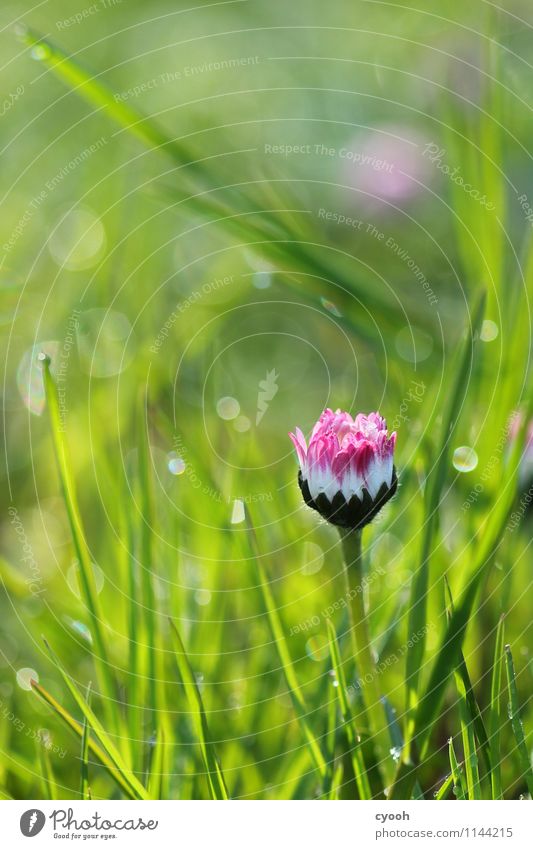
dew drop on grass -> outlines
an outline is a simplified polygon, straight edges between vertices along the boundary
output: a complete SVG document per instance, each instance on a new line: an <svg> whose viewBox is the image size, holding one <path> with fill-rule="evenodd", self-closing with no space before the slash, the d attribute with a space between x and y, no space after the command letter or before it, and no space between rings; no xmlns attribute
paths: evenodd
<svg viewBox="0 0 533 849"><path fill-rule="evenodd" d="M461 473L467 473L474 470L478 463L478 457L476 451L472 448L468 446L460 446L454 450L452 461L454 468Z"/></svg>
<svg viewBox="0 0 533 849"><path fill-rule="evenodd" d="M30 54L33 59L37 61L42 61L49 57L51 54L50 48L44 44L38 44L32 48Z"/></svg>
<svg viewBox="0 0 533 849"><path fill-rule="evenodd" d="M395 762L399 762L401 755L401 748L396 746L392 746L389 751L392 757Z"/></svg>
<svg viewBox="0 0 533 849"><path fill-rule="evenodd" d="M216 407L217 413L222 420L233 420L240 414L240 406L238 401L234 398L230 396L224 396L218 400Z"/></svg>
<svg viewBox="0 0 533 849"><path fill-rule="evenodd" d="M92 636L90 631L88 627L82 621L74 620L69 617L65 617L65 620L69 627L83 638L88 644L92 644Z"/></svg>
<svg viewBox="0 0 533 849"><path fill-rule="evenodd" d="M328 657L329 653L329 646L328 642L324 637L318 636L313 636L307 640L305 648L306 653L311 660L319 662Z"/></svg>
<svg viewBox="0 0 533 849"><path fill-rule="evenodd" d="M485 319L482 323L480 334L480 339L485 342L489 342L495 340L499 334L499 330L498 326L493 320Z"/></svg>
<svg viewBox="0 0 533 849"><path fill-rule="evenodd" d="M303 561L300 572L305 575L312 575L318 572L322 568L324 561L324 553L320 546L312 542L304 542Z"/></svg>
<svg viewBox="0 0 533 849"><path fill-rule="evenodd" d="M81 593L79 575L79 566L78 561L75 561L69 568L66 575L67 583L73 594L80 598L81 598ZM105 578L103 571L97 564L93 563L92 562L93 574L97 593L99 594L103 589Z"/></svg>
<svg viewBox="0 0 533 849"><path fill-rule="evenodd" d="M39 678L38 674L34 669L25 667L19 669L16 674L16 679L18 686L22 689L27 691L31 691L31 680L36 680L34 681L39 682Z"/></svg>
<svg viewBox="0 0 533 849"><path fill-rule="evenodd" d="M242 523L245 519L245 512L243 500L237 499L233 501L233 505L231 519L231 524L237 524Z"/></svg>
<svg viewBox="0 0 533 849"><path fill-rule="evenodd" d="M184 461L174 450L167 455L167 461L168 469L172 475L176 476L181 475L185 471L186 465Z"/></svg>
<svg viewBox="0 0 533 849"><path fill-rule="evenodd" d="M326 310L336 317L342 317L342 314L335 303L321 296L320 300L323 307Z"/></svg>
<svg viewBox="0 0 533 849"><path fill-rule="evenodd" d="M205 606L209 604L211 600L211 592L206 589L197 589L194 594L194 598L197 604L201 606Z"/></svg>
<svg viewBox="0 0 533 849"><path fill-rule="evenodd" d="M271 274L266 271L256 271L252 276L252 284L256 289L261 290L269 288L271 285Z"/></svg>
<svg viewBox="0 0 533 849"><path fill-rule="evenodd" d="M336 676L335 670L331 669L328 673L332 680L332 684L334 688L339 686L339 684L338 680Z"/></svg>
<svg viewBox="0 0 533 849"><path fill-rule="evenodd" d="M20 396L26 408L35 415L41 415L45 405L45 394L42 370L42 354L47 355L52 362L56 362L60 349L60 343L56 340L39 343L24 353L17 370L17 385Z"/></svg>

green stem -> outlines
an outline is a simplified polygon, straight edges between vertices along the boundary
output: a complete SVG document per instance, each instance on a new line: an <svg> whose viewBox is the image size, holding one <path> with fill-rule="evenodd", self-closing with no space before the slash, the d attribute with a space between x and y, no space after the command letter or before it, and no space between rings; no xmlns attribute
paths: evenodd
<svg viewBox="0 0 533 849"><path fill-rule="evenodd" d="M345 580L349 603L350 629L354 659L359 677L362 707L362 718L374 737L379 738L382 727L380 720L382 712L381 698L374 661L372 655L369 628L364 602L361 542L362 531L358 530L343 530L339 529L343 551Z"/></svg>

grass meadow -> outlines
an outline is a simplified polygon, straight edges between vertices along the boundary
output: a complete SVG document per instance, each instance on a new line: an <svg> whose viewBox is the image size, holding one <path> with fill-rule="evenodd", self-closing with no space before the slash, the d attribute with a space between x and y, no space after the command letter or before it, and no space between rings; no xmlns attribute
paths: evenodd
<svg viewBox="0 0 533 849"><path fill-rule="evenodd" d="M525 1L421 4L236 0L198 4L102 0L86 5L47 0L32 7L9 1L2 10L0 317L2 327L3 421L0 595L0 792L5 799L527 799L532 793L531 560L533 469L530 299L533 291L532 10ZM396 436L397 493L363 532L362 575L355 592L367 611L372 671L365 681L353 641L341 546L335 529L303 504L289 432L299 425L306 436L324 408L381 413Z"/></svg>

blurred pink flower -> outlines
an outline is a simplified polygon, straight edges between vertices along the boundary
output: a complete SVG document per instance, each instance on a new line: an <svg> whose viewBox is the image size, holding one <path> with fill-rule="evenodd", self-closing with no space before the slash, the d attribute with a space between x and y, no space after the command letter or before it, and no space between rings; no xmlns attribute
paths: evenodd
<svg viewBox="0 0 533 849"><path fill-rule="evenodd" d="M306 504L317 511L332 524L354 529L361 528L371 520L396 491L397 479L393 459L397 433L388 434L385 420L377 413L359 414L353 419L350 413L325 409L313 429L308 447L302 431L298 428L290 436L295 447L300 467L298 481Z"/></svg>
<svg viewBox="0 0 533 849"><path fill-rule="evenodd" d="M423 156L425 141L409 128L396 126L386 126L357 137L345 148L340 151L341 158L345 160L342 171L342 181L346 186L361 190L365 194L357 195L355 199L358 205L373 206L381 206L383 201L401 205L420 193L423 184L427 182L431 174L430 166Z"/></svg>

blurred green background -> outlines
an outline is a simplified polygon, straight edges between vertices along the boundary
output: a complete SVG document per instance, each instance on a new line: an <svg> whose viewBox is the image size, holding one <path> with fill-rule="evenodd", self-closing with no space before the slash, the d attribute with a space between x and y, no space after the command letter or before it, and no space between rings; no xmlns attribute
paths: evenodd
<svg viewBox="0 0 533 849"><path fill-rule="evenodd" d="M128 705L131 641L146 642L143 573L151 571L159 635L157 652L167 693L167 714L174 730L167 793L172 797L204 796L205 789L182 694L177 688L166 617L179 621L233 797L308 798L318 792L266 623L242 523L243 504L248 506L269 571L288 646L319 735L333 690L323 611L343 594L336 534L301 504L289 431L297 424L307 433L324 407L381 412L398 435L399 495L365 534L367 558L384 573L369 585L372 630L380 659L392 658L383 677L384 690L401 716L410 581L420 559L425 481L473 303L483 289L487 294L485 318L450 445L445 491L432 550L427 642L429 658L444 625L443 574L458 593L469 570L480 530L497 508L509 417L524 401L529 368L529 238L533 199L531 159L531 8L518 0L499 13L487 2L404 5L393 2L293 2L151 3L44 2L31 11L10 2L2 10L1 206L0 275L5 449L2 453L2 579L0 603L0 784L7 795L32 799L43 793L38 760L46 744L62 798L78 792L79 746L28 689L31 673L66 706L71 703L40 641L43 633L83 689L94 679L90 630L54 461L37 353L50 355L121 701ZM527 515L504 541L468 632L465 654L481 706L487 707L496 623L506 611L527 728L531 725L529 520ZM53 74L43 49L20 41L22 23L48 37L116 94L113 100L149 116L200 165L179 164L168 145L152 149ZM146 412L154 487L150 563L144 562L141 538L146 517L139 491L139 410ZM446 742L460 731L451 689L423 775L428 799L447 773ZM505 793L512 798L525 791L512 752L503 762ZM114 792L97 767L90 782L95 798ZM141 722L141 748L149 749L155 722ZM202 206L204 196L215 198L221 210ZM337 611L336 628L343 635L347 624Z"/></svg>

